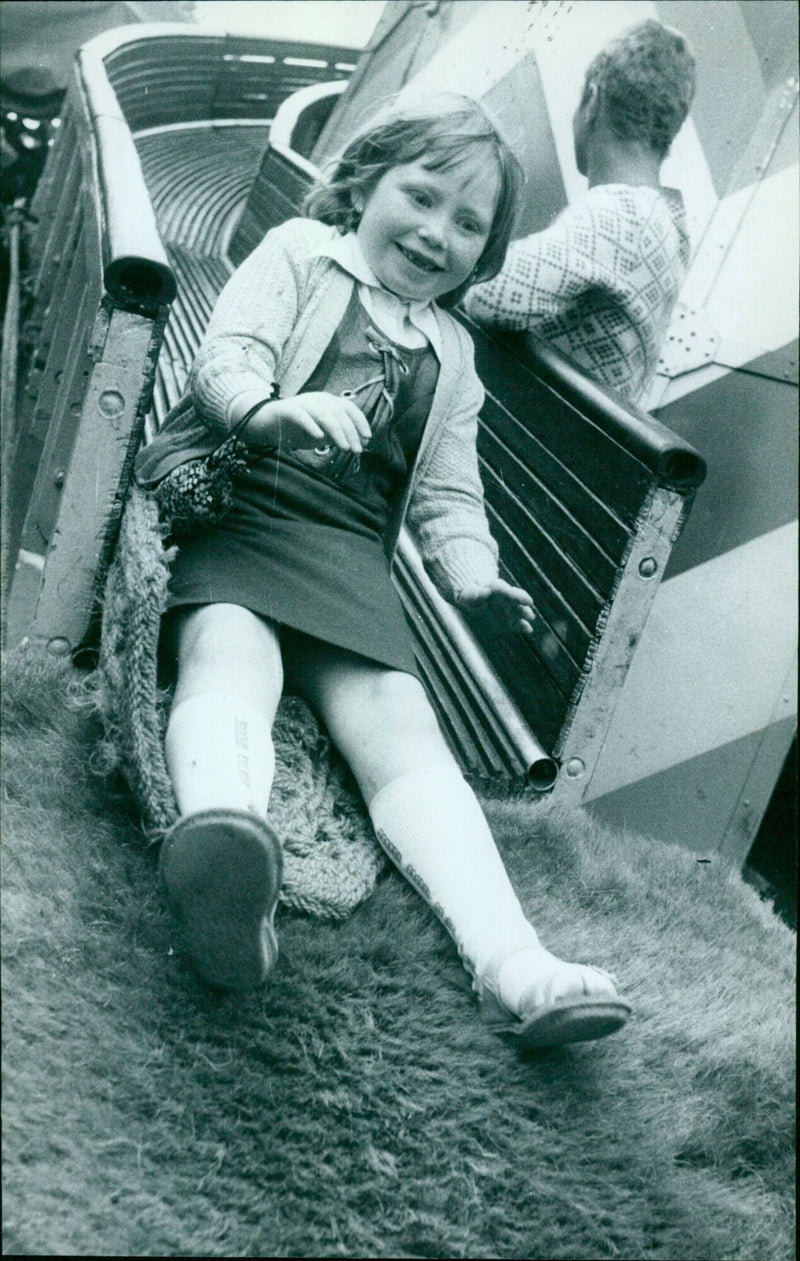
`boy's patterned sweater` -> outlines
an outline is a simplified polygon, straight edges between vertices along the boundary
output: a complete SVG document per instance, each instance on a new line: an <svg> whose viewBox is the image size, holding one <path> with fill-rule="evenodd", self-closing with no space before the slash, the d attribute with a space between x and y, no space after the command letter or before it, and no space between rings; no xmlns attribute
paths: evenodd
<svg viewBox="0 0 800 1261"><path fill-rule="evenodd" d="M294 396L308 380L343 318L355 281L332 258L316 253L338 235L338 230L311 219L292 219L272 230L230 278L219 297L189 376L187 390L195 407L187 408L185 399L170 414L156 438L138 455L134 473L140 485L150 486L185 459L211 452L249 405L269 398L275 389L284 398ZM387 530L386 547L391 556L404 521L411 527L428 572L443 597L454 602L466 586L496 578L498 549L488 529L476 454L477 418L485 394L474 368L474 350L467 332L446 312L434 306L441 337L441 364L436 392L409 485Z"/></svg>
<svg viewBox="0 0 800 1261"><path fill-rule="evenodd" d="M634 403L640 401L652 381L665 332L688 265L689 241L682 199L677 190L612 184L593 187L584 197L567 207L548 229L512 243L500 275L470 291L465 303L468 314L479 323L532 332L576 362L590 375Z"/></svg>

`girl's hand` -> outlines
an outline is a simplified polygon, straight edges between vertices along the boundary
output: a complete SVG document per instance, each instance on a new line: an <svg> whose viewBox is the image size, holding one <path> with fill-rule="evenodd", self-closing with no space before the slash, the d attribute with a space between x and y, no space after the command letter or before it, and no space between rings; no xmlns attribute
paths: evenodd
<svg viewBox="0 0 800 1261"><path fill-rule="evenodd" d="M502 630L508 631L517 630L527 635L532 634L535 615L533 601L528 593L498 578L482 586L467 587L461 592L457 601L457 606L466 610L482 614L498 622Z"/></svg>
<svg viewBox="0 0 800 1261"><path fill-rule="evenodd" d="M363 413L350 399L323 392L310 392L284 400L278 399L265 404L248 425L247 439L257 445L287 446L291 449L305 449L332 446L340 450L361 453L371 437L370 427Z"/></svg>

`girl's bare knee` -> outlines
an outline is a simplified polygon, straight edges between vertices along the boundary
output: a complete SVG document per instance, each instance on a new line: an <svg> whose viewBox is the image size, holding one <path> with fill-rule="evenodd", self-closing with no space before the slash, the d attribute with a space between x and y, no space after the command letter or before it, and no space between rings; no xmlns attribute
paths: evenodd
<svg viewBox="0 0 800 1261"><path fill-rule="evenodd" d="M373 714L377 725L387 733L396 733L399 738L412 740L441 738L438 722L430 702L420 682L412 675L397 671L387 671L375 681Z"/></svg>
<svg viewBox="0 0 800 1261"><path fill-rule="evenodd" d="M182 617L177 630L178 660L178 677L174 703L205 691L227 691L273 712L283 686L283 674L278 633L275 627L247 609L237 605L215 604L189 610Z"/></svg>
<svg viewBox="0 0 800 1261"><path fill-rule="evenodd" d="M332 737L352 769L367 803L386 784L411 769L452 758L434 712L420 683L411 675L386 671L376 675L354 696L340 693L339 700L345 702L328 711L326 718Z"/></svg>

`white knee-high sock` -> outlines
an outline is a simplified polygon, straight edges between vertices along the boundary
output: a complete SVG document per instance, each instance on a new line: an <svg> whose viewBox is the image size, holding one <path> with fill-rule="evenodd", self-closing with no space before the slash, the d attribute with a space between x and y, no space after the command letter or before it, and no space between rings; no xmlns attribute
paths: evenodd
<svg viewBox="0 0 800 1261"><path fill-rule="evenodd" d="M524 915L477 799L456 766L448 761L408 772L381 789L368 806L378 839L399 868L435 911L453 937L466 966L479 981L489 959L539 945L538 936Z"/></svg>
<svg viewBox="0 0 800 1261"><path fill-rule="evenodd" d="M211 808L227 807L249 811L266 818L275 767L275 756L270 724L261 709L234 695L221 692L206 692L180 701L170 714L165 743L166 759L180 813L184 815Z"/></svg>

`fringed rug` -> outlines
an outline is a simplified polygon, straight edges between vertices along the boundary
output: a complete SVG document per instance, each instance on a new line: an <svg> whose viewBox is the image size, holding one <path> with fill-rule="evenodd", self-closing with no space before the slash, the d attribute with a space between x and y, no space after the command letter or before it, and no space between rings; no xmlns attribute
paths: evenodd
<svg viewBox="0 0 800 1261"><path fill-rule="evenodd" d="M282 956L266 990L241 1000L217 995L197 981L183 960L127 790L91 769L97 734L90 714L70 705L75 671L34 653L14 653L5 660L3 777L4 1253L37 1255L588 1258L786 1261L794 1255L794 935L739 877L684 850L599 827L579 811L559 814L524 799L487 802L491 823L522 899L551 948L614 970L635 1011L625 1030L602 1043L522 1055L484 1026L453 948L439 924L395 872L384 873L371 897L346 920L327 923L283 909L278 920Z"/></svg>

